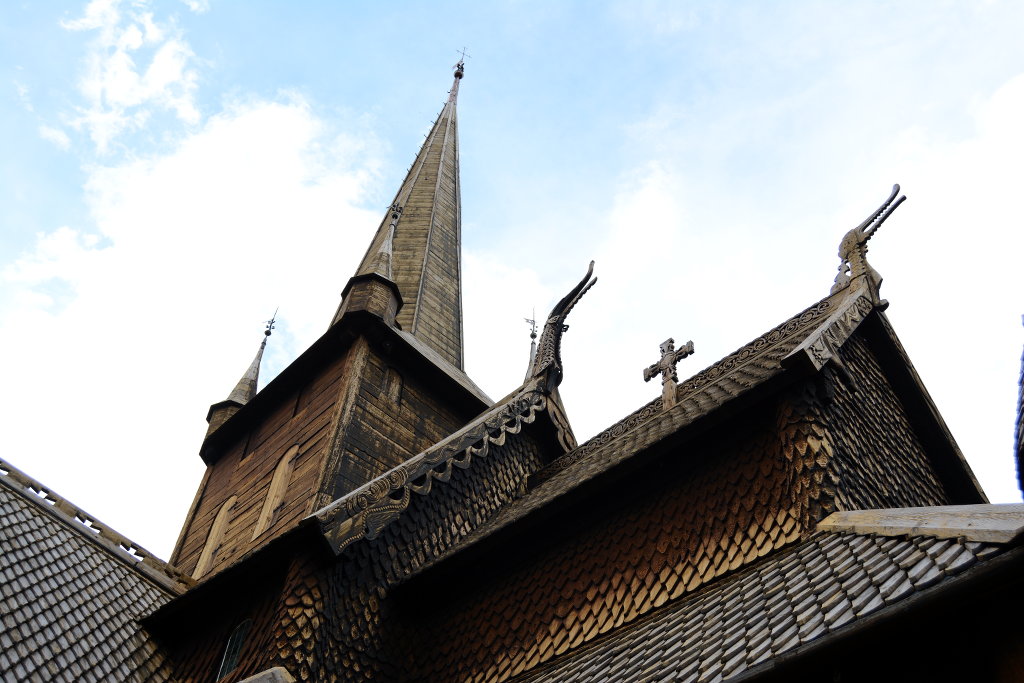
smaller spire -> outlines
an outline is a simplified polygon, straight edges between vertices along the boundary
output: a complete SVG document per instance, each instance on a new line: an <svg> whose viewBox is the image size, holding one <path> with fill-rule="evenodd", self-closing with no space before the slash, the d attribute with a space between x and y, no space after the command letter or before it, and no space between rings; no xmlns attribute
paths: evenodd
<svg viewBox="0 0 1024 683"><path fill-rule="evenodd" d="M236 412L253 398L257 392L260 365L267 341L275 328L277 309L270 320L266 321L263 340L254 359L226 400L211 405L206 419L209 424L206 436L207 439Z"/></svg>
<svg viewBox="0 0 1024 683"><path fill-rule="evenodd" d="M263 339L256 355L250 366L229 395L227 400L244 405L256 395L261 359L268 339L275 327L277 310L275 310L274 316L266 322Z"/></svg>
<svg viewBox="0 0 1024 683"><path fill-rule="evenodd" d="M393 241L402 212L402 206L396 202L390 206L390 222L385 236L375 258L361 271L356 275L363 275L376 274L388 280L393 280L392 271Z"/></svg>
<svg viewBox="0 0 1024 683"><path fill-rule="evenodd" d="M537 331L537 327L535 317L535 309L532 311L533 319L524 319L531 327L531 331L530 335L531 341L530 354L528 368L526 376L527 381L532 375L532 370L536 356L536 349L537 347L536 340L538 336Z"/></svg>

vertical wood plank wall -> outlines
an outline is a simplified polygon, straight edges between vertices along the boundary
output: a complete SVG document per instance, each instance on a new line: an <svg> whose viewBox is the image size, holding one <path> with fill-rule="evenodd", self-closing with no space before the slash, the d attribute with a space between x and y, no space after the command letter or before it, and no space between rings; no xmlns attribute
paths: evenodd
<svg viewBox="0 0 1024 683"><path fill-rule="evenodd" d="M209 529L220 503L233 494L239 496L230 524L213 564L214 571L237 560L245 553L293 525L307 514L307 507L319 477L336 402L343 390L351 355L346 353L272 409L261 422L239 438L210 469L209 476L179 552L172 561L184 571L192 572L205 543ZM252 534L278 462L291 446L298 444L299 451L285 495L285 503L271 527L254 540Z"/></svg>

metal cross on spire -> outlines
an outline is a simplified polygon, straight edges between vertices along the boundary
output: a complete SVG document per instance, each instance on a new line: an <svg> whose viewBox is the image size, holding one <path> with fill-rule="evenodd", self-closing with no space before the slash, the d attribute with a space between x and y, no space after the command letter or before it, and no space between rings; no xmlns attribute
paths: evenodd
<svg viewBox="0 0 1024 683"><path fill-rule="evenodd" d="M659 374L662 374L663 396L664 409L670 408L676 403L676 388L678 379L675 365L681 360L694 353L693 341L689 341L677 351L674 346L674 338L669 338L660 345L662 356L659 362L651 365L644 370L644 381L648 382Z"/></svg>
<svg viewBox="0 0 1024 683"><path fill-rule="evenodd" d="M464 73L465 65L465 59L471 56L466 53L466 48L464 47L461 51L457 50L460 55L458 62L452 67L455 73L456 79L461 79Z"/></svg>

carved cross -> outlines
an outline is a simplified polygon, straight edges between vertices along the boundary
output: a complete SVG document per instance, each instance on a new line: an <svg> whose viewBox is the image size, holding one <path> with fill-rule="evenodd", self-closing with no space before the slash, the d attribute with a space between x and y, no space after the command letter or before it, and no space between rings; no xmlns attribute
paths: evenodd
<svg viewBox="0 0 1024 683"><path fill-rule="evenodd" d="M676 369L676 363L694 353L693 341L689 341L677 351L674 346L674 338L669 338L660 345L662 356L659 362L651 365L644 370L644 379L646 383L658 375L662 374L663 396L663 403L666 410L675 404L676 394L676 388L678 380Z"/></svg>

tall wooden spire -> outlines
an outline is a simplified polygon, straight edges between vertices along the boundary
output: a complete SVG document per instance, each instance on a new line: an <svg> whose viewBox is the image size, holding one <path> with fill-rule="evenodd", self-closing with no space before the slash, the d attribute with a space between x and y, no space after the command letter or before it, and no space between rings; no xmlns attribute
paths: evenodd
<svg viewBox="0 0 1024 683"><path fill-rule="evenodd" d="M461 60L455 67L454 82L447 101L408 172L365 255L353 280L370 277L386 279L396 284L401 296L396 322L404 330L412 334L457 368L463 368L461 285L461 221L458 141L456 107L458 88L464 73L464 65ZM346 301L352 291L350 282L333 322L337 322L347 308Z"/></svg>

